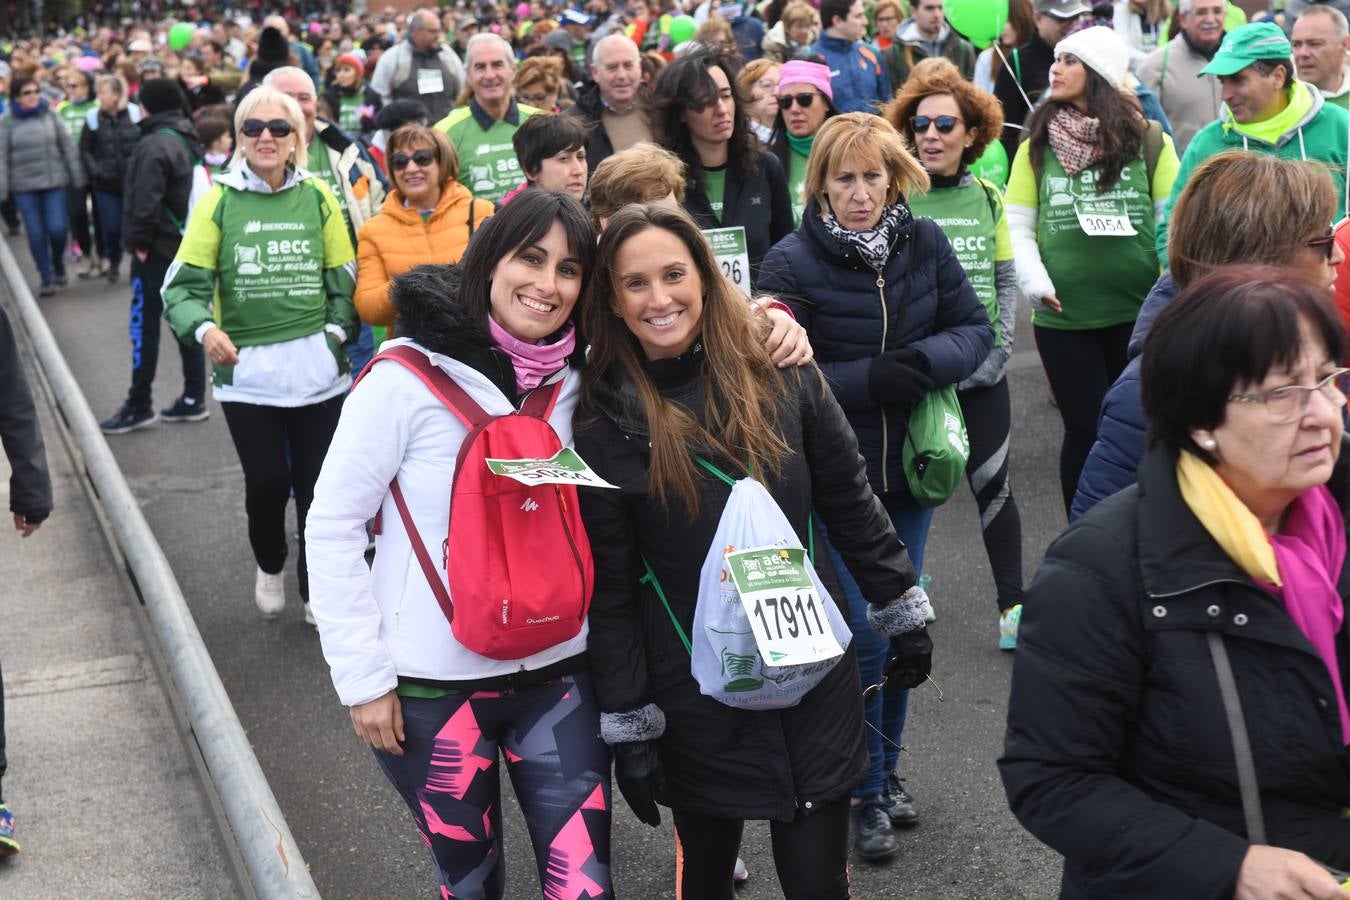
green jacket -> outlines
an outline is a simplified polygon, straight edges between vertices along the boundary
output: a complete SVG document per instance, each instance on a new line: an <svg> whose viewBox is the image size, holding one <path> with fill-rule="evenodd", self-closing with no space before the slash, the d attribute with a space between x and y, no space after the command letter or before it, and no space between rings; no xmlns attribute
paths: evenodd
<svg viewBox="0 0 1350 900"><path fill-rule="evenodd" d="M1158 255L1163 267L1167 265L1167 230L1172 209L1194 170L1210 157L1227 150L1243 150L1274 155L1285 159L1318 161L1329 164L1343 213L1350 211L1346 177L1347 145L1350 141L1350 116L1344 108L1325 102L1319 90L1310 86L1309 93L1313 100L1311 109L1296 125L1287 131L1273 144L1249 137L1236 129L1226 105L1222 110L1221 117L1202 128L1187 147L1156 233Z"/></svg>

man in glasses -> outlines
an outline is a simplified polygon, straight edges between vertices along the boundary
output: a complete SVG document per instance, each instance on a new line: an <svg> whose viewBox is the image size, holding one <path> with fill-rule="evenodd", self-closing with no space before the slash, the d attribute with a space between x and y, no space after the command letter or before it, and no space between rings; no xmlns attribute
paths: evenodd
<svg viewBox="0 0 1350 900"><path fill-rule="evenodd" d="M175 340L181 358L184 385L180 398L157 416L152 403L152 388L158 364L163 308L161 286L179 247L188 213L194 166L204 153L187 113L187 100L174 79L153 79L143 83L138 97L146 117L141 122L142 135L128 161L123 221L125 245L133 250L130 285L132 291L129 327L132 349L132 384L122 408L99 425L105 434L120 434L154 425L160 417L173 422L199 422L210 416L205 403L206 356L199 343L190 346Z"/></svg>
<svg viewBox="0 0 1350 900"><path fill-rule="evenodd" d="M902 23L896 33L894 42L883 56L892 86L898 90L908 78L915 64L924 59L941 56L952 62L968 81L973 78L976 55L973 45L951 29L945 20L943 0L914 0L911 18Z"/></svg>
<svg viewBox="0 0 1350 900"><path fill-rule="evenodd" d="M417 99L426 107L432 120L436 121L449 113L465 81L464 69L459 56L454 49L444 44L440 21L434 12L418 9L409 18L405 39L380 56L371 78L371 86L387 103L393 99Z"/></svg>
<svg viewBox="0 0 1350 900"><path fill-rule="evenodd" d="M995 65L999 67L995 80L994 94L1003 106L1005 122L1002 140L1009 159L1013 159L1022 134L1021 126L1030 113L1030 104L1035 104L1048 87L1049 70L1054 61L1054 46L1065 37L1079 18L1092 10L1085 0L1036 0L1034 6L1036 27L1027 43L1013 51L1006 67L996 60Z"/></svg>
<svg viewBox="0 0 1350 900"><path fill-rule="evenodd" d="M1177 15L1180 27L1177 36L1152 52L1140 64L1136 75L1144 86L1156 93L1173 129L1177 153L1184 153L1194 135L1203 127L1219 116L1221 105L1219 82L1214 75L1200 73L1216 52L1223 37L1226 0L1180 0Z"/></svg>
<svg viewBox="0 0 1350 900"><path fill-rule="evenodd" d="M593 81L581 88L570 113L588 124L587 162L590 172L611 155L652 139L651 129L641 102L643 87L640 55L637 45L623 33L612 33L600 39L594 47L590 69Z"/></svg>
<svg viewBox="0 0 1350 900"><path fill-rule="evenodd" d="M1214 75L1220 83L1224 105L1219 118L1202 128L1193 138L1184 155L1155 236L1160 259L1166 262L1167 220L1191 173L1208 158L1228 150L1241 150L1292 159L1327 163L1338 192L1340 213L1344 215L1348 208L1346 169L1350 120L1345 109L1327 102L1317 88L1297 79L1291 43L1277 24L1266 22L1245 25L1229 33L1202 74Z"/></svg>

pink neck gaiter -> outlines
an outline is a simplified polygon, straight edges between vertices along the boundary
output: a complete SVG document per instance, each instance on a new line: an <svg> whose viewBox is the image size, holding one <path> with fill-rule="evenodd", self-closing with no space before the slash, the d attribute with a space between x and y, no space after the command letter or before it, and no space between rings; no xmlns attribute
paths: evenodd
<svg viewBox="0 0 1350 900"><path fill-rule="evenodd" d="M550 344L534 344L522 341L511 335L489 314L488 323L491 335L497 347L510 357L515 372L518 390L524 392L533 389L566 364L567 357L575 350L575 326L569 323L563 331L560 339Z"/></svg>

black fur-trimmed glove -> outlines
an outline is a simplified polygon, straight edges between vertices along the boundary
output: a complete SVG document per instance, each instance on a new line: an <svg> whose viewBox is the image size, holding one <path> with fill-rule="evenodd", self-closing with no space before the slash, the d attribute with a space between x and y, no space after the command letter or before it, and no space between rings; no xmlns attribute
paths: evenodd
<svg viewBox="0 0 1350 900"><path fill-rule="evenodd" d="M890 638L893 657L884 669L888 686L893 685L900 688L913 688L923 683L931 672L933 644L925 625L925 620L932 610L926 591L916 585L908 590L899 598L883 606L869 605L867 615L870 626L879 634Z"/></svg>
<svg viewBox="0 0 1350 900"><path fill-rule="evenodd" d="M648 704L638 709L620 713L602 712L600 718L600 737L611 746L614 754L615 778L622 795L639 820L652 827L659 827L661 819L656 800L664 794L664 774L655 742L665 732L665 714L654 704Z"/></svg>

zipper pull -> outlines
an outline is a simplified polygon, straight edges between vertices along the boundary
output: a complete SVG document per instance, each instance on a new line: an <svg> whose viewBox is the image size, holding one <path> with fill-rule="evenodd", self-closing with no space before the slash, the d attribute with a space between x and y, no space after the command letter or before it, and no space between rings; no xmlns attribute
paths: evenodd
<svg viewBox="0 0 1350 900"><path fill-rule="evenodd" d="M884 289L885 285L885 279L879 273L876 280L876 286L880 289Z"/></svg>
<svg viewBox="0 0 1350 900"><path fill-rule="evenodd" d="M443 570L448 570L448 537L442 541L442 566Z"/></svg>

